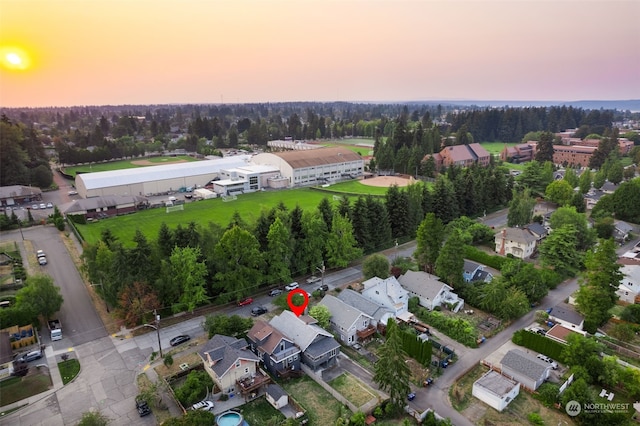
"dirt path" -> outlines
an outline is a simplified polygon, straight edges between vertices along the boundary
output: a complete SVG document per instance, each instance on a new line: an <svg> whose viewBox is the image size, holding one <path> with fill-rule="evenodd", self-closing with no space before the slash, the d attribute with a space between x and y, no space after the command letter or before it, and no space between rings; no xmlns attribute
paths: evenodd
<svg viewBox="0 0 640 426"><path fill-rule="evenodd" d="M397 185L399 187L404 187L416 181L412 178L408 179L403 177L393 176L377 176L377 177L359 180L363 185L379 187L388 187L393 185Z"/></svg>

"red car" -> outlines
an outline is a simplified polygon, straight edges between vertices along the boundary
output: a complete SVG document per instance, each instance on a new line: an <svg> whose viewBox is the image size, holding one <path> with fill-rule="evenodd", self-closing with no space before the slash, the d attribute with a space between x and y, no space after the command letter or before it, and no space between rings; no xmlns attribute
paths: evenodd
<svg viewBox="0 0 640 426"><path fill-rule="evenodd" d="M253 299L250 297L249 297L237 302L238 306L245 306L250 304L253 303Z"/></svg>

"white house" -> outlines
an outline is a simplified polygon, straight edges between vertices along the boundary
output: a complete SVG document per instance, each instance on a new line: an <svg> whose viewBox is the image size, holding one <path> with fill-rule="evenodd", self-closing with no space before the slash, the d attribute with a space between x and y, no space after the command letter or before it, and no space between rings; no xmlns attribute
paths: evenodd
<svg viewBox="0 0 640 426"><path fill-rule="evenodd" d="M452 311L456 312L464 306L464 300L460 298L453 292L453 288L440 281L438 277L421 271L414 271L408 270L405 274L399 277L398 281L403 288L408 291L410 297L418 297L420 305L430 310L443 304L449 304L453 305Z"/></svg>
<svg viewBox="0 0 640 426"><path fill-rule="evenodd" d="M500 412L504 410L507 406L519 393L520 387L519 383L504 376L494 370L490 370L474 383L472 389L472 395L490 406Z"/></svg>
<svg viewBox="0 0 640 426"><path fill-rule="evenodd" d="M362 339L369 337L375 333L376 327L372 324L373 318L363 312L335 297L331 295L327 295L321 300L320 305L326 306L331 313L330 324L342 342L351 345Z"/></svg>
<svg viewBox="0 0 640 426"><path fill-rule="evenodd" d="M377 276L363 282L364 289L361 293L367 299L392 311L397 316L408 311L408 293L393 275L383 280Z"/></svg>
<svg viewBox="0 0 640 426"><path fill-rule="evenodd" d="M277 384L268 384L265 388L266 399L274 408L278 410L288 405L288 394L284 390L284 389Z"/></svg>
<svg viewBox="0 0 640 426"><path fill-rule="evenodd" d="M506 228L495 234L495 251L501 255L505 256L509 254L521 259L529 258L535 252L537 239L530 231L524 228Z"/></svg>
<svg viewBox="0 0 640 426"><path fill-rule="evenodd" d="M380 324L385 325L389 318L393 318L395 317L391 310L371 301L363 296L362 294L350 289L345 289L338 294L337 298L347 304L368 315L373 318L371 324L376 327Z"/></svg>
<svg viewBox="0 0 640 426"><path fill-rule="evenodd" d="M640 259L622 257L616 262L622 265L620 271L624 276L620 283L617 291L616 292L619 297L619 300L629 303L639 303L640 293Z"/></svg>
<svg viewBox="0 0 640 426"><path fill-rule="evenodd" d="M579 331L583 330L584 321L584 317L574 310L569 304L563 303L559 303L558 305L554 306L549 314L549 319L571 330Z"/></svg>
<svg viewBox="0 0 640 426"><path fill-rule="evenodd" d="M505 354L501 361L502 374L516 381L531 390L536 390L549 376L552 368L551 364L545 362L533 356L518 349L512 349Z"/></svg>

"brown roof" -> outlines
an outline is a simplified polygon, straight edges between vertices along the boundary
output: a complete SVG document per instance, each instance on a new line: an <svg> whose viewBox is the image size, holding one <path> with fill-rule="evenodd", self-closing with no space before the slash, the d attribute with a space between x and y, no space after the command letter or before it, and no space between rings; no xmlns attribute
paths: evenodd
<svg viewBox="0 0 640 426"><path fill-rule="evenodd" d="M575 145L568 146L558 145L554 145L554 151L573 152L592 153L598 148L596 147L583 146Z"/></svg>
<svg viewBox="0 0 640 426"><path fill-rule="evenodd" d="M468 145L468 149L470 149L478 158L489 157L490 153L478 143L473 143Z"/></svg>
<svg viewBox="0 0 640 426"><path fill-rule="evenodd" d="M363 161L362 157L351 150L339 147L329 147L311 150L303 150L279 152L271 153L281 158L291 165L291 167L295 169L309 167L313 167L322 165L356 161Z"/></svg>
<svg viewBox="0 0 640 426"><path fill-rule="evenodd" d="M285 338L279 331L275 329L269 324L259 319L248 333L249 338L254 337L252 340L261 341L266 338L268 339L259 347L267 353L271 355L282 339L287 340L291 342L291 340Z"/></svg>
<svg viewBox="0 0 640 426"><path fill-rule="evenodd" d="M558 324L557 324L551 328L546 334L562 341L567 342L567 338L571 333L578 334L580 334L563 326Z"/></svg>

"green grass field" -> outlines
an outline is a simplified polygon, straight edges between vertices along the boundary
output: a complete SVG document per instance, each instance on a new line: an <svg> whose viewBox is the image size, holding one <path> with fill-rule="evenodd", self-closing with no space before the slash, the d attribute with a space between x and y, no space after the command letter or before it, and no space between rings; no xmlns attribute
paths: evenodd
<svg viewBox="0 0 640 426"><path fill-rule="evenodd" d="M221 198L193 202L185 204L184 210L167 213L165 208L157 208L77 226L86 242L92 244L100 239L102 230L109 228L114 235L126 246L133 246L132 238L138 228L149 240L155 240L162 223L166 223L170 229L174 229L179 224L185 227L192 221L204 225L214 223L226 227L236 210L245 222L251 224L256 221L262 210L269 210L277 205L282 201L287 208L292 209L298 204L303 210L315 209L323 198L327 198L333 202L332 194L313 190L309 187L275 192L267 191L241 195L234 201L224 202Z"/></svg>
<svg viewBox="0 0 640 426"><path fill-rule="evenodd" d="M513 146L518 145L518 143L514 143L494 142L480 142L481 146L487 150L487 151L493 155L497 155L498 154L504 149L505 145L508 146Z"/></svg>
<svg viewBox="0 0 640 426"><path fill-rule="evenodd" d="M384 187L377 187L365 185L357 181L349 181L333 184L326 188L321 188L318 190L325 191L331 193L358 194L365 195L384 196L387 192L388 188Z"/></svg>
<svg viewBox="0 0 640 426"><path fill-rule="evenodd" d="M341 147L352 151L362 156L366 156L373 155L373 147L371 148L362 147L354 145L350 145L331 143L323 143L322 145L326 147Z"/></svg>
<svg viewBox="0 0 640 426"><path fill-rule="evenodd" d="M142 166L131 163L134 161L141 160L146 160L157 165L176 163L178 160L193 161L200 161L190 156L177 156L175 157L158 157L140 158L132 160L126 160L101 163L94 163L90 165L73 166L65 168L65 173L74 176L79 172L84 173L107 171L145 167L149 166Z"/></svg>

